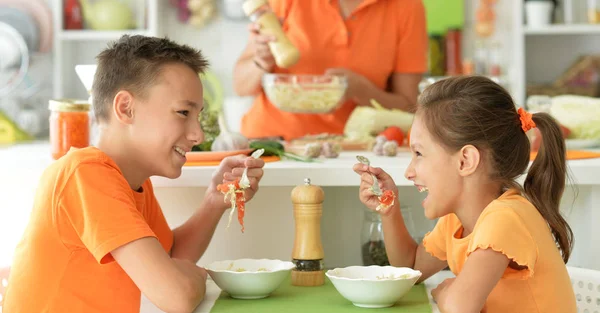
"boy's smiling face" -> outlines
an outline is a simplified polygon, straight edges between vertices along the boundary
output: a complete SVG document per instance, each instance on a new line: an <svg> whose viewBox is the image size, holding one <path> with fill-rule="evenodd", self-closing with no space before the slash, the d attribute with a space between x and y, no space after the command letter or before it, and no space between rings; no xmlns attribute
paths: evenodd
<svg viewBox="0 0 600 313"><path fill-rule="evenodd" d="M156 83L147 89L146 98L134 100L133 109L133 117L129 129L130 141L134 146L134 152L142 171L147 172L150 176L157 175L172 178L180 177L182 168L186 161L185 154L191 150L193 146L202 142L204 137L199 120L199 115L203 107L203 88L199 76L190 68L182 64L169 64L163 66L162 72Z"/></svg>

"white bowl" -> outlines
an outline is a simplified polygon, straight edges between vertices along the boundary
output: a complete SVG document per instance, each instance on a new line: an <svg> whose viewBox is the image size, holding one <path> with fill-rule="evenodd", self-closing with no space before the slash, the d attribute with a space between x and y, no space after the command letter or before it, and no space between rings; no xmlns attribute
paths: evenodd
<svg viewBox="0 0 600 313"><path fill-rule="evenodd" d="M232 297L238 299L259 299L267 297L282 284L282 283L290 274L291 270L296 266L291 262L278 260L262 259L239 259L237 260L230 260L220 261L209 264L206 268L207 272L218 286Z"/></svg>
<svg viewBox="0 0 600 313"><path fill-rule="evenodd" d="M393 306L399 300L408 292L421 276L422 272L404 267L382 266L371 265L373 266L353 266L342 268L337 268L326 272L326 275L331 281L337 290L343 297L352 302L355 306L367 308L381 308Z"/></svg>

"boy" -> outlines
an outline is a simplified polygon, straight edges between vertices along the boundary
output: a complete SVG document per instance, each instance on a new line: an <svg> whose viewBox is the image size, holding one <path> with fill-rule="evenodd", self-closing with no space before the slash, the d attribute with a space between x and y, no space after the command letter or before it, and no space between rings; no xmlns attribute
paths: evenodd
<svg viewBox="0 0 600 313"><path fill-rule="evenodd" d="M264 162L245 156L232 157L222 161L213 178L199 208L187 222L173 230L169 228L155 197L149 177L156 175L177 179L186 160L185 153L204 139L198 119L203 104L203 88L198 74L206 68L207 62L198 51L165 39L139 36L124 36L98 55L98 66L92 91L94 112L101 126L101 132L97 147L72 150L48 168L42 176L29 223L22 240L16 250L4 306L4 313L54 312L61 313L139 312L141 292L160 309L167 312L191 312L202 301L205 291L206 271L195 265L207 247L221 216L228 207L216 186L225 179L231 180L240 175L247 166L251 185L244 195L249 201L257 190Z"/></svg>

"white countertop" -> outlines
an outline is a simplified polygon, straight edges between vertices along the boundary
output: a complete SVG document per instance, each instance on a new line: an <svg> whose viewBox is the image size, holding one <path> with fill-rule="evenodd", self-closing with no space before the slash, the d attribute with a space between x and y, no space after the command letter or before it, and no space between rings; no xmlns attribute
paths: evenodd
<svg viewBox="0 0 600 313"><path fill-rule="evenodd" d="M404 178L404 172L410 161L410 153L401 151L396 157L375 156L372 152L358 151L344 151L338 158L330 159L320 158L318 162L309 163L284 160L265 164L265 174L260 185L265 187L278 186L298 186L307 176L315 185L326 186L358 186L360 182L357 175L353 172L352 167L357 162L355 156L360 153L366 156L371 160L372 165L385 169L393 178L399 186L412 186L413 183ZM49 145L46 141L27 144L21 144L0 148L0 162L2 169L0 176L9 175L36 175L35 180L48 165L52 163ZM155 187L205 187L210 180L216 166L205 166L189 167L185 166L181 176L174 180L161 177L152 177ZM593 159L568 161L571 177L576 185L600 185L600 158Z"/></svg>

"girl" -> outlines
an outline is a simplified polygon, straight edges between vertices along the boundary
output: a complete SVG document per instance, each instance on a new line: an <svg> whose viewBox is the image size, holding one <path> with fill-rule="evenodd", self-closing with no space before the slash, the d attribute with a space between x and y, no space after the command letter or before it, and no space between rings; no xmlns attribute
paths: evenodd
<svg viewBox="0 0 600 313"><path fill-rule="evenodd" d="M405 173L406 178L413 181L419 191L429 193L422 203L427 219L439 218L437 225L419 245L410 237L401 215L398 200L392 207L378 211L382 216L386 249L391 265L410 268L422 271L422 281L448 266L456 276L441 283L431 294L442 312L524 312L565 313L576 312L576 302L565 264L570 256L573 238L571 229L559 212L559 203L565 186L566 172L565 145L559 125L550 115L543 113L530 114L521 109L517 110L508 92L492 81L483 77L455 77L440 81L427 88L421 96L412 127L410 140L412 159ZM397 194L396 183L383 170L356 163L354 170L361 176L360 199L369 209L376 210L380 201L371 191L372 182L371 173L378 177L382 190L392 190ZM522 187L515 181L528 167L530 155L530 144L525 132L534 127L538 127L544 139Z"/></svg>

